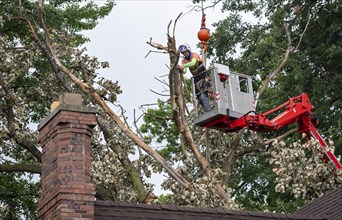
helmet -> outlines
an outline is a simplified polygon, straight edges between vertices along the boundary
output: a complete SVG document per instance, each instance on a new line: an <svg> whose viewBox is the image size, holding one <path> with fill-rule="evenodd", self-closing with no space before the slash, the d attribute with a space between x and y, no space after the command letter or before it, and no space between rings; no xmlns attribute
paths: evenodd
<svg viewBox="0 0 342 220"><path fill-rule="evenodd" d="M185 43L185 44L180 45L178 49L179 51L183 53L183 52L188 51L191 53L191 49L189 45Z"/></svg>

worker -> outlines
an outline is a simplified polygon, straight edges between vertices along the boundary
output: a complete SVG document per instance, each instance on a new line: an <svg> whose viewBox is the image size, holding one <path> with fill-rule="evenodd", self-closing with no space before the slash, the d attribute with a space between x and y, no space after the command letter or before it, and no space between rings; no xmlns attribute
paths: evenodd
<svg viewBox="0 0 342 220"><path fill-rule="evenodd" d="M177 67L182 70L183 70L184 74L187 72L187 68L189 68L191 73L194 77L195 91L199 100L199 101L203 107L205 112L211 111L210 110L210 105L207 88L208 90L208 83L207 79L208 73L200 57L197 53L193 52L191 52L191 47L187 44L181 44L178 49L182 54L184 57L182 60L182 64Z"/></svg>

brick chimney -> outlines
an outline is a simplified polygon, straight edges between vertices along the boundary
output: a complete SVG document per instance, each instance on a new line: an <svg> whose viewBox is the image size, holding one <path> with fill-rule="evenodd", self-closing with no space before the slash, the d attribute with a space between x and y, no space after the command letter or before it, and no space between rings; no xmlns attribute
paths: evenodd
<svg viewBox="0 0 342 220"><path fill-rule="evenodd" d="M51 114L39 124L38 129L39 133L38 140L42 147L42 171L41 178L42 190L38 208L39 219L46 219L50 220L55 219L94 219L95 187L91 180L91 140L93 129L96 125L95 111L89 107L82 106L82 99L80 94L64 93L60 97L58 102L53 104Z"/></svg>

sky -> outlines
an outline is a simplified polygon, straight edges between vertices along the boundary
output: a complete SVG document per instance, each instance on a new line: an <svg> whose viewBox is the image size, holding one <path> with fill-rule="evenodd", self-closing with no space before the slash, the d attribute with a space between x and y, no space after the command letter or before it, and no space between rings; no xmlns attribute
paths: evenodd
<svg viewBox="0 0 342 220"><path fill-rule="evenodd" d="M198 42L197 33L200 30L202 12L195 12L187 13L193 5L191 0L179 0L167 1L163 0L145 1L142 0L138 1L120 0L116 5L109 16L101 20L96 28L93 30L85 32L85 35L90 38L90 42L86 46L90 55L96 56L102 61L108 61L110 65L110 69L100 70L100 76L111 79L119 82L123 92L118 98L118 104L122 105L127 112L126 116L131 123L133 120L133 108L138 112L141 105L156 103L157 99L162 97L150 91L163 92L166 88L154 78L167 80L169 59L168 54L156 53L151 53L146 57L150 50L156 50L146 43L152 37L152 41L164 45L167 43L167 27L170 21L174 21L182 11L184 15L178 20L175 33L177 48L180 44L187 43L191 46L192 50L199 53L200 49L195 47ZM213 30L211 23L218 21L218 17L223 17L219 7L214 10L209 9L205 12L207 15L207 28ZM172 34L173 24L170 31Z"/></svg>
<svg viewBox="0 0 342 220"><path fill-rule="evenodd" d="M175 34L177 47L181 44L188 43L194 52L200 53L200 49L195 47L198 42L197 34L200 29L202 15L202 11L188 13L193 5L192 1L188 0L174 0L170 1L162 0L147 1L141 0L140 1L120 0L116 5L109 16L101 20L96 28L93 30L85 32L85 36L90 37L90 42L86 44L88 54L98 57L100 61L109 61L110 69L101 70L99 75L118 82L122 89L123 93L118 96L118 103L127 111L125 115L128 119L129 124L133 122L133 108L137 112L136 117L140 116L143 112L138 108L142 105L155 104L158 98L166 99L150 91L151 90L161 93L167 88L154 78L168 81L167 77L169 60L168 54L155 53L151 53L146 57L150 50L156 50L146 43L151 37L153 42L166 45L167 41L167 27L170 21L174 21L182 11L183 15L177 22ZM226 16L221 13L219 5L214 10L210 9L206 10L206 26L213 32L213 28L211 24ZM160 188L160 184L163 178L162 175L153 175L150 180L155 186L155 193L158 195L165 192ZM173 22L170 29L171 35L173 30Z"/></svg>

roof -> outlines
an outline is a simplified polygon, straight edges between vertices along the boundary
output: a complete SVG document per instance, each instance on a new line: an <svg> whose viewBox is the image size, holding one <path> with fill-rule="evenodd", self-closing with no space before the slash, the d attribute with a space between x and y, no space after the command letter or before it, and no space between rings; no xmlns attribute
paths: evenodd
<svg viewBox="0 0 342 220"><path fill-rule="evenodd" d="M300 214L307 215L305 214L315 215L319 215L325 217L330 220L341 220L342 218L342 185L341 185L329 191L322 196L308 203L295 212L295 214Z"/></svg>
<svg viewBox="0 0 342 220"><path fill-rule="evenodd" d="M162 205L158 205L154 204L150 205L146 204L129 203L113 201L102 201L97 200L95 203L95 220L123 219L128 220L147 219L174 220L179 219L183 220L216 219L243 220L319 220L328 220L327 218L319 216L314 216L299 214L282 214L261 212L249 211L238 211L219 208L195 208L178 206Z"/></svg>

